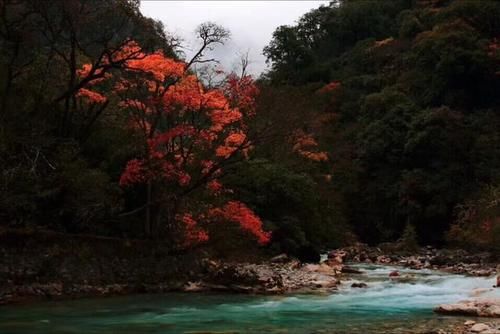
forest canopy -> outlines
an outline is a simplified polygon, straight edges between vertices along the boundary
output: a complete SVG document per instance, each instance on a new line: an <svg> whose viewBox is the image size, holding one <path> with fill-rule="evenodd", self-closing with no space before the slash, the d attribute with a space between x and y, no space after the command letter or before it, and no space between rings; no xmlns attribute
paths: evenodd
<svg viewBox="0 0 500 334"><path fill-rule="evenodd" d="M166 31L161 23L141 15L138 0L48 1L7 0L0 3L0 224L1 228L55 230L59 232L157 240L177 250L207 245L222 254L248 251L249 247L274 253L285 252L307 258L326 248L361 241L373 244L407 238L411 230L419 244L452 245L498 250L500 239L499 197L500 171L500 3L492 0L337 0L304 14L295 25L278 27L264 51L271 69L256 80L246 73L247 58L238 73L221 71L206 54L228 40L231 33L214 22L201 23L196 32L201 47L189 60L181 53L180 42Z"/></svg>
<svg viewBox="0 0 500 334"><path fill-rule="evenodd" d="M307 13L293 26L282 26L275 31L272 42L264 49L271 67L264 80L265 85L287 87L291 90L335 86L331 99L313 118L326 117L331 119L320 139L330 158L331 189L340 199L339 214L349 221L356 235L368 242L378 242L398 239L407 224L415 226L420 242L441 244L450 227L454 226L449 241L455 240L461 227L478 238L491 233L497 245L499 239L498 192L494 196L491 189L498 189L500 173L500 117L499 113L500 69L499 39L500 35L500 3L487 0L337 1ZM464 207L469 207L468 220L464 227ZM471 247L478 242L470 241ZM468 205L476 203L473 209Z"/></svg>

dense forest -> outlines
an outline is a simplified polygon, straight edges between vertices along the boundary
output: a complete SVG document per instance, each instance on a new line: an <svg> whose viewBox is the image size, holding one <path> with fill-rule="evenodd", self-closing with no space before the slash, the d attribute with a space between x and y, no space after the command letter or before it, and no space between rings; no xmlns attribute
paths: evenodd
<svg viewBox="0 0 500 334"><path fill-rule="evenodd" d="M264 52L271 68L258 79L247 74L248 60L242 58L241 71L224 74L206 53L230 38L230 32L215 23L201 23L196 31L200 47L191 59L184 56L179 40L165 31L161 23L141 15L138 0L78 0L56 1L7 0L0 3L0 227L7 229L51 230L68 233L163 242L174 250L208 246L221 254L253 248L275 253L284 252L305 257L319 250L361 241L371 244L400 240L441 246L448 245L499 251L500 238L500 2L485 0L389 0L385 1L337 0L303 15L296 25L279 27Z"/></svg>

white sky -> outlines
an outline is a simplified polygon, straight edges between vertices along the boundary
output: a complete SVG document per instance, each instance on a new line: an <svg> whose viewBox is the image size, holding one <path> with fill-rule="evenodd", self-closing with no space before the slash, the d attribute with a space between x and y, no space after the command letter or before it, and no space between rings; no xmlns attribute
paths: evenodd
<svg viewBox="0 0 500 334"><path fill-rule="evenodd" d="M291 25L304 14L310 10L318 7L322 4L327 5L329 1L224 1L177 1L141 0L141 10L144 15L162 21L167 31L183 39L187 57L189 58L190 52L196 49L194 30L200 23L208 21L216 22L231 31L231 40L219 47L210 55L220 60L223 68L228 71L234 69L240 54L248 52L250 61L249 72L258 75L266 68L265 58L262 54L262 49L269 43L276 28L281 25Z"/></svg>

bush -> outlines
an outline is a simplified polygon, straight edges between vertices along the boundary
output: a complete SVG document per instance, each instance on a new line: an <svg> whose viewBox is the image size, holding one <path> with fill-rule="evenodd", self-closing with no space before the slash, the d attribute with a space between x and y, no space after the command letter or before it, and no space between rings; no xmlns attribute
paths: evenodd
<svg viewBox="0 0 500 334"><path fill-rule="evenodd" d="M500 185L490 186L484 188L477 197L469 200L456 208L457 216L455 224L452 225L447 235L448 241L453 245L473 250L490 250L500 255Z"/></svg>
<svg viewBox="0 0 500 334"><path fill-rule="evenodd" d="M414 251L418 250L418 240L416 230L413 224L408 223L405 228L403 232L402 236L400 240L401 247L403 250L410 251Z"/></svg>

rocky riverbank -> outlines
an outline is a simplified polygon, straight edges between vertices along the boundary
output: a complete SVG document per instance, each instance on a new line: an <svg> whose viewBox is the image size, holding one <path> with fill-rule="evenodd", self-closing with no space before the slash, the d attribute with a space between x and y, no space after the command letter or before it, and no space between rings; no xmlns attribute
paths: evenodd
<svg viewBox="0 0 500 334"><path fill-rule="evenodd" d="M319 264L304 264L290 258L283 254L261 264L242 263L225 263L214 261L209 261L206 275L200 281L191 281L184 287L184 291L227 291L232 292L274 294L304 292L327 292L335 290L345 275L362 273L346 264L350 263L369 263L402 267L418 270L425 269L438 270L456 274L463 274L481 277L492 277L492 290L495 283L494 277L498 270L495 257L488 253L470 254L462 250L441 250L430 247L421 248L410 254L399 251L389 251L379 247L372 247L362 244L358 244L354 246L335 250L329 252L327 258ZM405 277L396 270L389 275L388 279L405 282ZM366 288L368 284L357 282L352 285L358 288ZM478 296L487 291L476 291Z"/></svg>
<svg viewBox="0 0 500 334"><path fill-rule="evenodd" d="M323 293L335 291L339 282L339 272L333 267L326 264L303 264L296 260L289 259L285 256L281 256L272 261L260 264L242 263L225 263L214 261L208 261L207 273L201 280L188 282L184 287L183 291L191 292L210 291L243 293L264 294L305 293Z"/></svg>
<svg viewBox="0 0 500 334"><path fill-rule="evenodd" d="M498 257L488 253L470 254L463 250L439 250L431 247L427 247L416 250L410 254L392 249L393 245L385 245L389 250L383 247L369 247L363 244L359 244L354 246L332 251L328 255L326 262L335 265L341 265L346 262L369 263L399 266L417 270L426 269L438 270L451 273L482 277L491 277L492 284L491 288L473 290L474 298L451 304L440 304L433 310L438 314L478 317L500 318L500 298L485 299L480 296L500 288L500 265L498 265ZM472 326L465 326L446 333L500 333L497 325L487 326L483 324L476 324ZM402 280L406 279L397 270L389 274L390 278L396 280ZM474 323L470 321L467 325Z"/></svg>
<svg viewBox="0 0 500 334"><path fill-rule="evenodd" d="M328 261L333 264L349 262L360 263L368 263L399 266L407 267L413 269L427 269L438 270L458 274L462 274L485 277L494 275L497 271L497 266L499 263L499 256L486 252L472 254L464 250L437 249L429 246L409 251L401 250L397 244L383 244L378 247L370 247L364 244L356 244L356 245L332 251L328 255Z"/></svg>
<svg viewBox="0 0 500 334"><path fill-rule="evenodd" d="M447 315L460 315L464 316L485 317L500 318L500 298L482 299L484 298L478 298L470 300L462 301L457 303L449 304L442 304L437 306L434 310L437 313Z"/></svg>
<svg viewBox="0 0 500 334"><path fill-rule="evenodd" d="M473 320L466 320L463 324L458 326L454 326L450 328L442 329L438 329L434 331L425 333L426 334L500 334L500 321L491 321L487 322L481 321L481 322Z"/></svg>
<svg viewBox="0 0 500 334"><path fill-rule="evenodd" d="M0 305L44 299L58 299L145 293L159 293L181 289L185 282L202 274L204 270L203 258L207 256L201 251L174 254L163 244L143 241L89 236L74 236L52 232L7 231L0 231Z"/></svg>
<svg viewBox="0 0 500 334"><path fill-rule="evenodd" d="M260 263L227 262L210 259L208 253L200 251L186 253L172 254L160 244L156 245L139 241L103 238L61 235L54 233L25 233L20 235L3 230L0 234L0 305L37 299L56 299L146 293L162 293L172 291L201 292L225 292L255 294L314 293L332 293L346 276L361 273L345 263L368 263L408 267L414 269L432 269L477 276L495 276L496 259L489 253L472 254L459 250L440 250L429 247L422 248L411 253L394 250L387 246L371 247L361 244L332 251L321 264L304 264L284 254ZM352 287L361 288L369 287L359 275L360 281L353 283ZM405 281L396 270L388 279Z"/></svg>

